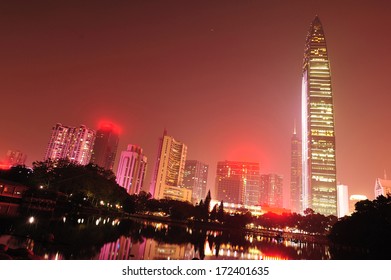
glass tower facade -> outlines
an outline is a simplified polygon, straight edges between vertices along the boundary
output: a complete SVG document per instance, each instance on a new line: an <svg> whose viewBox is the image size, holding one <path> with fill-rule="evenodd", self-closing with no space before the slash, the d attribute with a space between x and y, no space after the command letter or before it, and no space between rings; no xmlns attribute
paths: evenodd
<svg viewBox="0 0 391 280"><path fill-rule="evenodd" d="M336 172L335 139L333 98L331 84L331 79L330 66L323 27L317 15L311 24L306 39L303 66L302 91L302 159L303 163L302 174L302 184L303 210L307 208L311 208L316 212L326 215L337 215L337 197Z"/></svg>
<svg viewBox="0 0 391 280"><path fill-rule="evenodd" d="M99 129L97 130L95 139L91 158L91 162L107 170L113 170L114 163L116 157L119 140L119 136L118 131L113 124L109 123L105 123L100 125Z"/></svg>
<svg viewBox="0 0 391 280"><path fill-rule="evenodd" d="M192 203L198 203L202 199L204 199L206 195L207 182L208 174L208 165L200 161L196 160L186 160L185 165L185 169L183 183L184 187L192 190Z"/></svg>
<svg viewBox="0 0 391 280"><path fill-rule="evenodd" d="M255 162L221 161L217 163L216 180L216 185L217 200L230 203L249 205L259 205L260 201L260 168L259 163Z"/></svg>

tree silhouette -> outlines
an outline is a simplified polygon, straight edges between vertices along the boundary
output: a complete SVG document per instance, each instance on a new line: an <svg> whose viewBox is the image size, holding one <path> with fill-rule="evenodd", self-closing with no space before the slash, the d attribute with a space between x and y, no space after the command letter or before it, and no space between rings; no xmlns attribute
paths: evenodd
<svg viewBox="0 0 391 280"><path fill-rule="evenodd" d="M377 197L374 201L364 200L356 203L355 207L355 211L350 217L346 216L340 219L332 228L329 236L335 245L333 248L333 257L339 259L349 258L362 259L391 259L391 244L387 241L391 235L391 195Z"/></svg>

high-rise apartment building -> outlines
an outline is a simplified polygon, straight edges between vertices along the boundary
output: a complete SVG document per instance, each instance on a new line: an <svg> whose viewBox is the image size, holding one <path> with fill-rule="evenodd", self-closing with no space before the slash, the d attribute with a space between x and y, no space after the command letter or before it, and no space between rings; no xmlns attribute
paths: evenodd
<svg viewBox="0 0 391 280"><path fill-rule="evenodd" d="M336 161L335 146L334 113L330 66L324 31L321 23L317 15L311 24L307 35L306 40L303 64L302 91L302 184L303 210L310 207L316 212L326 215L337 215Z"/></svg>
<svg viewBox="0 0 391 280"><path fill-rule="evenodd" d="M261 196L261 204L264 205L275 208L283 208L283 178L281 175L275 174L264 174L262 175L261 176L260 182Z"/></svg>
<svg viewBox="0 0 391 280"><path fill-rule="evenodd" d="M183 184L185 188L192 190L192 203L196 203L205 198L206 194L206 190L208 173L208 165L200 161L196 160L186 160L185 164L185 168Z"/></svg>
<svg viewBox="0 0 391 280"><path fill-rule="evenodd" d="M158 152L154 170L150 187L150 192L154 198L159 199L165 198L191 202L192 198L192 194L191 190L184 188L183 183L184 174L187 151L187 146L179 141L175 140L172 136L168 136L166 131L164 131L163 135L159 140Z"/></svg>
<svg viewBox="0 0 391 280"><path fill-rule="evenodd" d="M52 129L52 133L49 141L44 159L45 160L49 159L55 161L61 159L68 159L72 162L83 165L89 164L90 160L92 151L92 147L94 142L95 136L95 131L86 127L87 126L82 125L79 127L75 127L65 126L59 123L57 123Z"/></svg>
<svg viewBox="0 0 391 280"><path fill-rule="evenodd" d="M99 129L97 130L93 148L91 159L91 163L95 164L107 170L113 170L113 168L116 156L119 140L119 135L118 130L113 124L109 123L105 123L100 125Z"/></svg>
<svg viewBox="0 0 391 280"><path fill-rule="evenodd" d="M290 207L291 211L297 213L301 213L303 209L302 208L302 201L301 166L302 162L301 161L301 141L297 135L295 126L293 134L291 138L291 165L290 198Z"/></svg>
<svg viewBox="0 0 391 280"><path fill-rule="evenodd" d="M250 205L259 205L260 193L260 170L259 163L251 162L221 161L217 163L216 189L217 197L217 201L222 201L230 203Z"/></svg>
<svg viewBox="0 0 391 280"><path fill-rule="evenodd" d="M143 186L144 181L146 172L147 162L147 157L143 155L143 150L139 147L135 145L128 145L127 150L121 152L120 160L119 161L116 176L116 180L119 185L126 189L127 193L132 194L140 192Z"/></svg>

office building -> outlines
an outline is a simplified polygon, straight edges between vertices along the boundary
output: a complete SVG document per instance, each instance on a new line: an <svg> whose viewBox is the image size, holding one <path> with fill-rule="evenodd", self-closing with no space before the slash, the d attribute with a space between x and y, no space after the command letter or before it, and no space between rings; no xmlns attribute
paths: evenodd
<svg viewBox="0 0 391 280"><path fill-rule="evenodd" d="M283 208L283 176L276 174L264 174L260 176L261 198L261 205L266 205L273 208Z"/></svg>
<svg viewBox="0 0 391 280"><path fill-rule="evenodd" d="M330 66L324 31L321 22L317 16L310 25L306 40L303 65L302 88L302 189L303 206L302 209L310 208L319 213L326 215L337 215L336 161L335 146L334 113Z"/></svg>
<svg viewBox="0 0 391 280"><path fill-rule="evenodd" d="M387 178L383 179L377 178L375 182L375 198L376 198L381 195L385 196L390 195L391 195L391 180L385 179Z"/></svg>
<svg viewBox="0 0 391 280"><path fill-rule="evenodd" d="M152 177L150 188L150 192L153 198L160 199L166 198L167 199L172 199L192 202L192 191L183 187L183 182L187 150L187 146L179 141L175 140L172 136L168 136L166 131L164 131L163 135L159 140L157 157Z"/></svg>
<svg viewBox="0 0 391 280"><path fill-rule="evenodd" d="M142 189L145 177L147 165L147 157L143 155L143 150L139 147L135 145L128 145L127 150L121 152L120 159L118 165L116 176L116 180L119 185L126 189L127 193L132 194L138 194Z"/></svg>
<svg viewBox="0 0 391 280"><path fill-rule="evenodd" d="M198 203L202 199L204 199L206 195L207 180L208 174L208 165L204 163L197 160L186 160L183 184L185 188L192 190L192 203Z"/></svg>
<svg viewBox="0 0 391 280"><path fill-rule="evenodd" d="M349 203L348 186L346 185L337 184L337 199L338 203L337 208L337 217L339 218L349 215Z"/></svg>
<svg viewBox="0 0 391 280"><path fill-rule="evenodd" d="M25 165L26 159L27 159L27 155L24 153L18 150L8 150L5 157L5 164L11 166Z"/></svg>
<svg viewBox="0 0 391 280"><path fill-rule="evenodd" d="M296 131L296 127L295 125L293 134L291 138L291 165L290 198L290 208L292 212L299 213L303 212L302 205L302 200L301 167L301 141L297 135Z"/></svg>
<svg viewBox="0 0 391 280"><path fill-rule="evenodd" d="M222 161L221 161L217 163L217 170L216 183L215 187L217 200L220 201L237 204L252 205L259 205L260 193L260 187L259 183L260 177L260 170L259 163L253 162Z"/></svg>
<svg viewBox="0 0 391 280"><path fill-rule="evenodd" d="M99 129L97 130L92 153L91 159L91 163L95 164L107 170L113 170L119 141L119 137L118 128L116 128L114 124L109 123L105 123L100 125Z"/></svg>

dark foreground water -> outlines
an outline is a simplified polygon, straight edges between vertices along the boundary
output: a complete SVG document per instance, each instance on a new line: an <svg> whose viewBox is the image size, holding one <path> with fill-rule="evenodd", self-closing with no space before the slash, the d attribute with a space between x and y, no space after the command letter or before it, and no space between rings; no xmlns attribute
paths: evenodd
<svg viewBox="0 0 391 280"><path fill-rule="evenodd" d="M192 228L188 226L142 220L76 215L66 215L54 218L49 214L38 216L25 215L21 216L9 216L0 218L0 245L1 243L0 256L16 259L71 259L82 260L87 259L118 260L191 259L195 258L208 260L223 259L260 260L264 259L285 260L307 259L312 260L331 259L328 246L324 245L272 238L256 235L239 230L221 231L202 228Z"/></svg>

